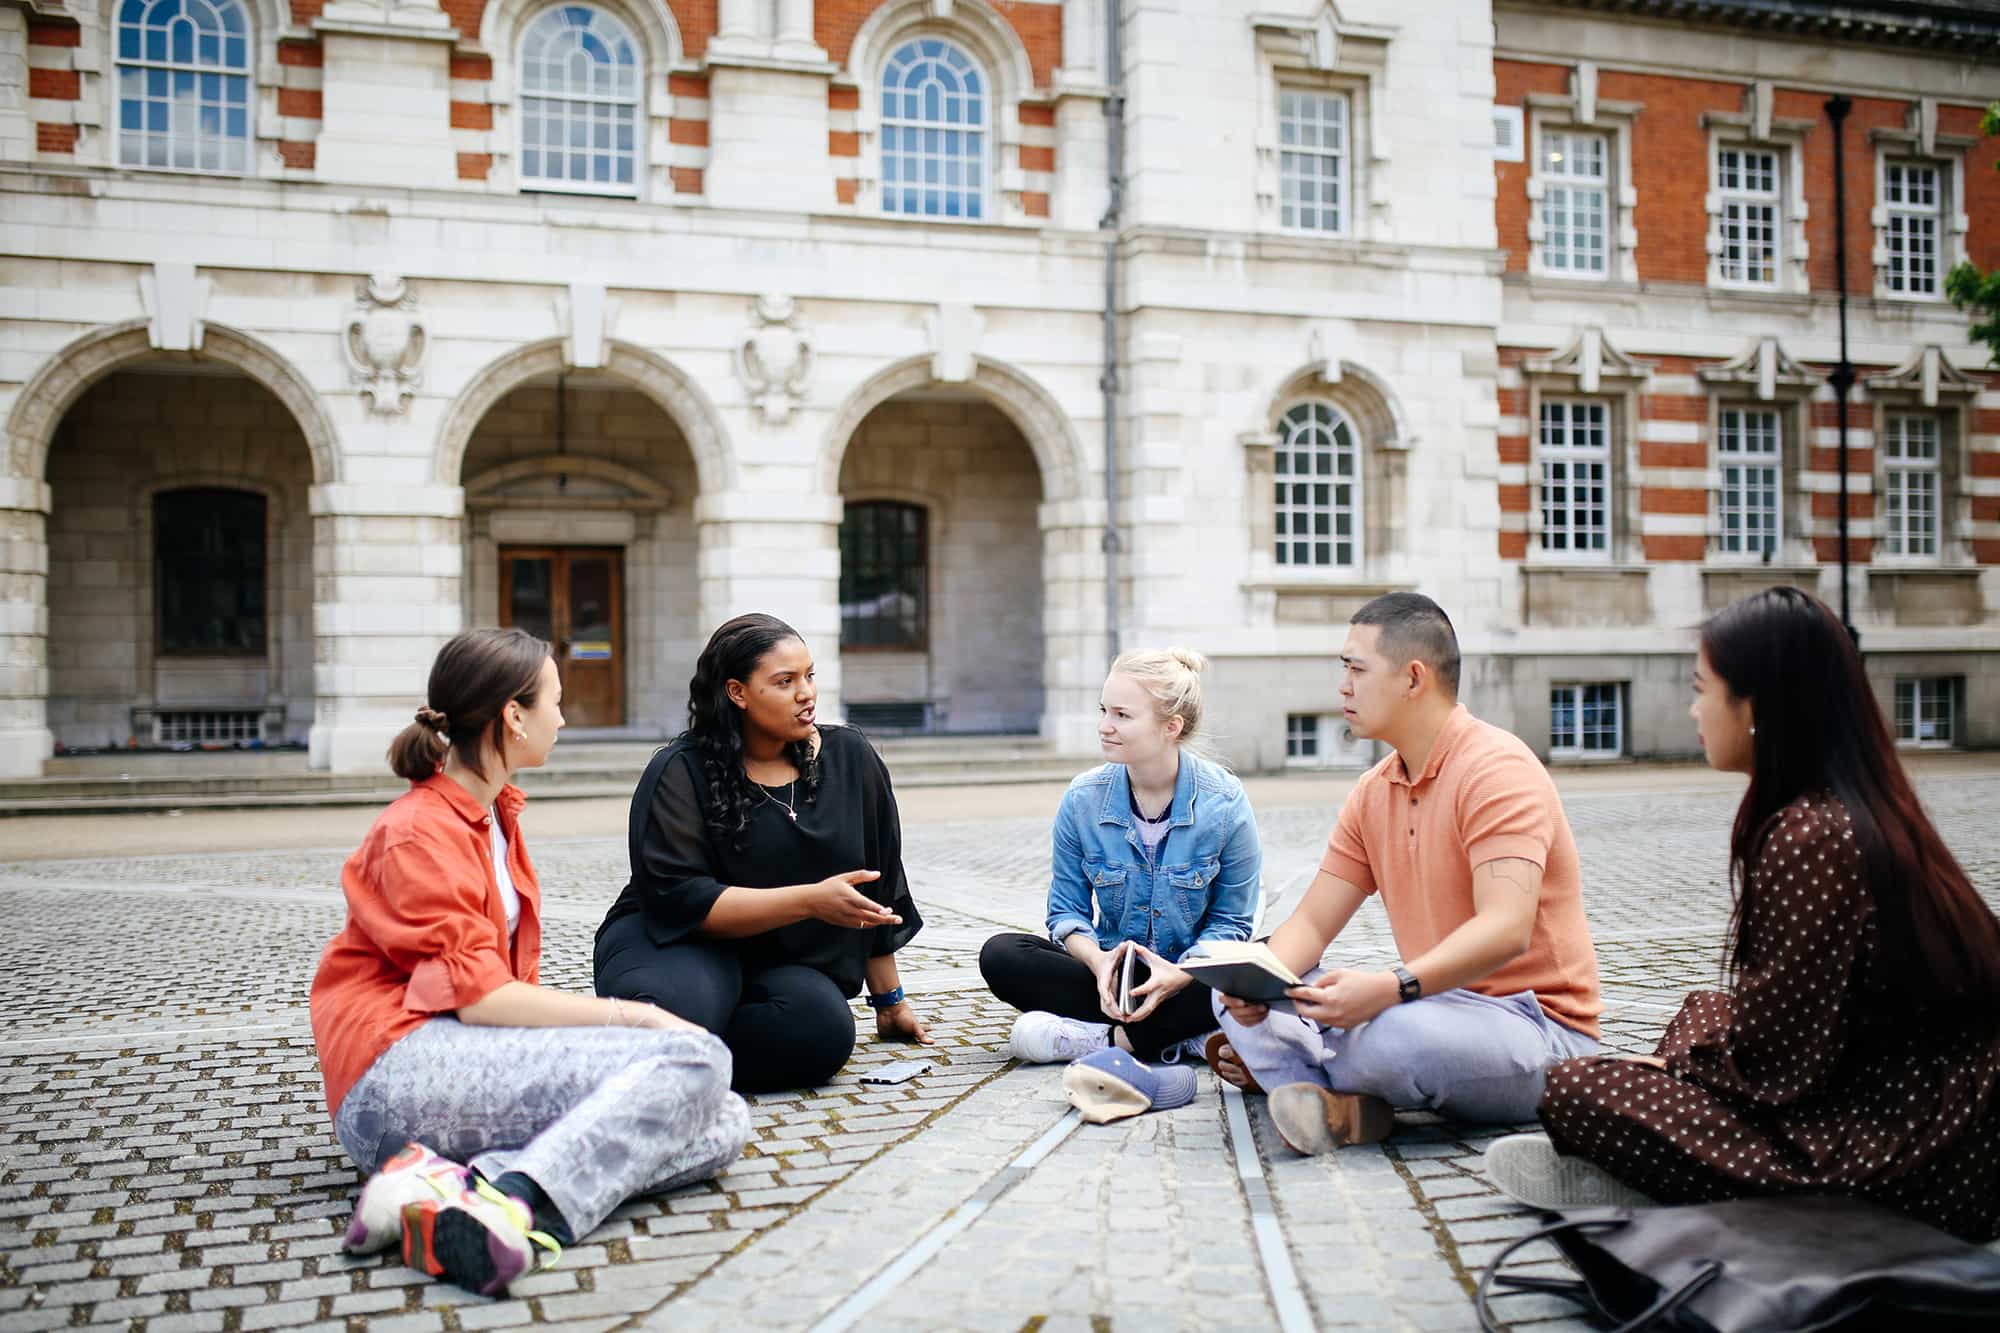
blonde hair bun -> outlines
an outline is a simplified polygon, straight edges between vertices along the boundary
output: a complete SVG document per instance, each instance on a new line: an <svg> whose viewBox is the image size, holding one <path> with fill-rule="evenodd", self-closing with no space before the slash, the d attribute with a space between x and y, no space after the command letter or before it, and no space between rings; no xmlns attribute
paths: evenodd
<svg viewBox="0 0 2000 1333"><path fill-rule="evenodd" d="M1136 651L1121 655L1110 667L1111 673L1124 675L1138 683L1154 701L1158 718L1163 721L1176 717L1183 719L1178 741L1184 745L1196 735L1203 711L1201 676L1207 665L1205 657L1191 648L1175 647L1169 649Z"/></svg>

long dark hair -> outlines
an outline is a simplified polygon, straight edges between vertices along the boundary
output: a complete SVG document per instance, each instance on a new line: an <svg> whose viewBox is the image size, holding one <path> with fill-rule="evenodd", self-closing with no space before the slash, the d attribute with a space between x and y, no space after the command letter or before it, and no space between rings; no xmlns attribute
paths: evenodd
<svg viewBox="0 0 2000 1333"><path fill-rule="evenodd" d="M762 612L735 617L715 630L700 655L689 686L688 727L675 742L693 745L709 790L704 822L716 840L739 848L751 808L765 799L743 770L742 713L731 700L726 687L730 679L748 683L765 656L778 644L803 637L783 621ZM798 771L797 803L812 804L819 784L819 767L809 739L787 743L784 753Z"/></svg>
<svg viewBox="0 0 2000 1333"><path fill-rule="evenodd" d="M390 765L399 776L417 782L436 774L450 749L456 749L466 767L482 778L488 753L499 756L502 715L507 703L518 700L524 708L533 708L538 698L543 663L551 656L550 644L518 628L467 630L453 637L438 652L429 675L426 704L417 710L414 721L394 738L387 754Z"/></svg>
<svg viewBox="0 0 2000 1333"><path fill-rule="evenodd" d="M1844 807L1860 850L1890 974L1909 979L1894 1001L1912 1015L1948 1009L1990 1025L2000 1007L2000 925L1930 822L1895 751L1889 728L1869 686L1859 653L1842 624L1823 603L1794 587L1773 587L1741 599L1711 617L1700 629L1700 642L1710 665L1737 697L1749 699L1754 720L1752 776L1733 823L1730 867L1736 898L1730 929L1729 967L1738 971L1748 963L1755 944L1743 936L1742 925L1767 887L1748 874L1776 815L1799 797L1828 792Z"/></svg>

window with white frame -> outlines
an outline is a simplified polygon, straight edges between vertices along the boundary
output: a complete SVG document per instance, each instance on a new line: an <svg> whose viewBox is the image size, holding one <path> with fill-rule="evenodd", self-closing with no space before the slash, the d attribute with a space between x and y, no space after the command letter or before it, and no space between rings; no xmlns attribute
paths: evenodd
<svg viewBox="0 0 2000 1333"><path fill-rule="evenodd" d="M1605 278L1611 231L1610 138L1604 134L1559 130L1542 131L1537 166L1541 187L1540 219L1543 233L1537 249L1542 270L1553 275Z"/></svg>
<svg viewBox="0 0 2000 1333"><path fill-rule="evenodd" d="M937 37L922 37L901 44L890 57L883 71L881 99L881 195L884 212L932 217L979 219L987 215L987 118L990 101L987 78L977 63L955 44Z"/></svg>
<svg viewBox="0 0 2000 1333"><path fill-rule="evenodd" d="M1552 687L1550 697L1550 754L1569 757L1613 757L1623 753L1622 701L1623 685L1615 682L1557 684Z"/></svg>
<svg viewBox="0 0 2000 1333"><path fill-rule="evenodd" d="M1280 216L1283 227L1340 234L1349 228L1350 103L1347 94L1281 89L1279 95Z"/></svg>
<svg viewBox="0 0 2000 1333"><path fill-rule="evenodd" d="M1882 538L1884 555L1934 558L1939 552L1939 519L1941 508L1941 459L1939 421L1933 414L1888 414L1882 444L1883 451Z"/></svg>
<svg viewBox="0 0 2000 1333"><path fill-rule="evenodd" d="M1778 151L1723 146L1717 150L1716 167L1721 249L1717 259L1721 281L1749 286L1774 287L1779 283L1782 215L1781 160Z"/></svg>
<svg viewBox="0 0 2000 1333"><path fill-rule="evenodd" d="M631 195L637 192L642 65L638 45L625 25L604 11L580 5L567 5L545 11L529 25L522 42L519 180L525 189Z"/></svg>
<svg viewBox="0 0 2000 1333"><path fill-rule="evenodd" d="M1358 563L1360 519L1360 457L1353 426L1338 408L1321 400L1296 404L1283 413L1275 456L1275 558L1278 565L1352 567Z"/></svg>
<svg viewBox="0 0 2000 1333"><path fill-rule="evenodd" d="M1307 765L1317 763L1321 757L1320 737L1321 717L1314 714L1288 714L1286 721L1286 759L1290 762Z"/></svg>
<svg viewBox="0 0 2000 1333"><path fill-rule="evenodd" d="M1545 399L1540 404L1538 440L1540 532L1540 549L1549 553L1607 556L1609 552L1610 520L1611 453L1608 404L1600 401Z"/></svg>
<svg viewBox="0 0 2000 1333"><path fill-rule="evenodd" d="M1934 297L1940 293L1941 250L1944 208L1943 171L1938 164L1907 161L1890 161L1883 164L1884 246L1886 261L1883 280L1889 294Z"/></svg>
<svg viewBox="0 0 2000 1333"><path fill-rule="evenodd" d="M250 24L245 8L235 0L124 0L117 12L117 68L119 111L118 157L121 165L218 173L242 173L248 171L252 127L251 98Z"/></svg>
<svg viewBox="0 0 2000 1333"><path fill-rule="evenodd" d="M1897 739L1900 743L1922 747L1949 747L1956 743L1956 719L1964 677L1899 677L1895 684L1895 715Z"/></svg>
<svg viewBox="0 0 2000 1333"><path fill-rule="evenodd" d="M1718 500L1718 546L1723 553L1768 556L1775 554L1780 536L1782 448L1782 417L1776 410L1722 408L1718 415L1717 450Z"/></svg>

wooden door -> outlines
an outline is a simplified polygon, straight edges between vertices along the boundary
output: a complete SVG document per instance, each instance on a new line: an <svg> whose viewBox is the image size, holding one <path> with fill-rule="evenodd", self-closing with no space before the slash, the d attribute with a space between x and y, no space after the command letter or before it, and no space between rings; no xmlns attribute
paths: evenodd
<svg viewBox="0 0 2000 1333"><path fill-rule="evenodd" d="M623 724L622 549L582 547L550 548L502 547L500 553L502 626L518 626L552 643L564 689L563 710L568 724L581 727L611 727Z"/></svg>

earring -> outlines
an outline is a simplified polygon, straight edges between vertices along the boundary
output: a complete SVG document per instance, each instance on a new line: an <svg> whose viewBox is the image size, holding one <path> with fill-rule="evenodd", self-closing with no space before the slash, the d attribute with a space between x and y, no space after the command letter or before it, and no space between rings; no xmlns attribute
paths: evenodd
<svg viewBox="0 0 2000 1333"><path fill-rule="evenodd" d="M1749 734L1753 737L1756 735L1757 731L1755 724L1752 724L1749 728Z"/></svg>
<svg viewBox="0 0 2000 1333"><path fill-rule="evenodd" d="M525 741L525 732L517 730L513 734L512 738L517 742Z"/></svg>

